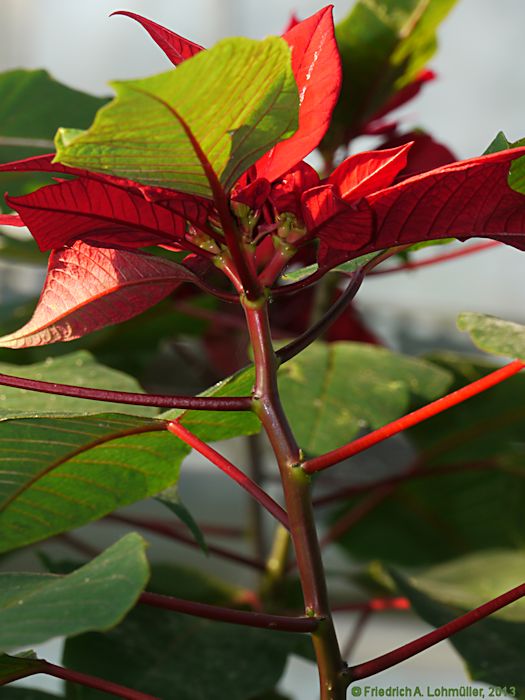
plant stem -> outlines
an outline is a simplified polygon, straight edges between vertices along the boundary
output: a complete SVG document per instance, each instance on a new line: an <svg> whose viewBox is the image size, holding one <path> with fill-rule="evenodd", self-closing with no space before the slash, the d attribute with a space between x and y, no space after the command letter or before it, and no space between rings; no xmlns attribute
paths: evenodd
<svg viewBox="0 0 525 700"><path fill-rule="evenodd" d="M262 298L259 303L244 304L248 327L253 348L256 377L254 389L254 408L258 414L268 436L277 460L282 480L292 539L294 544L304 599L306 614L318 618L324 618L312 636L320 676L321 700L345 700L347 682L345 677L346 667L342 659L331 615L322 560L315 525L311 500L311 478L301 469L302 456L289 425L280 400L277 383L278 361L272 346L266 301Z"/></svg>
<svg viewBox="0 0 525 700"><path fill-rule="evenodd" d="M364 274L362 270L358 270L352 276L348 285L337 301L330 308L316 323L297 338L277 351L276 354L281 362L285 362L293 358L317 339L340 317L357 293L364 279Z"/></svg>
<svg viewBox="0 0 525 700"><path fill-rule="evenodd" d="M468 399L494 386L516 374L525 367L525 363L519 360L515 360L507 365L453 392L370 433L328 453L304 462L303 467L304 471L309 474L325 469L359 453L378 443L383 441Z"/></svg>
<svg viewBox="0 0 525 700"><path fill-rule="evenodd" d="M177 421L168 422L167 429L197 451L231 478L245 490L287 529L289 528L288 517L282 507L257 484L248 477L239 469L210 446L205 443L183 426Z"/></svg>
<svg viewBox="0 0 525 700"><path fill-rule="evenodd" d="M118 522L140 528L168 538L196 549L200 549L200 545L192 537L182 533L177 529L164 522L121 515L113 514L98 522L103 522L108 520ZM216 545L208 544L207 548L210 553L223 558L232 562L261 572L265 572L266 568L265 562L256 559Z"/></svg>
<svg viewBox="0 0 525 700"><path fill-rule="evenodd" d="M504 607L525 596L525 584L521 584L492 600L409 643L367 662L349 668L351 682L363 679L381 672L410 658L444 640Z"/></svg>
<svg viewBox="0 0 525 700"><path fill-rule="evenodd" d="M158 395L97 389L36 380L0 374L0 385L8 386L32 391L92 400L144 406L152 406L162 408L178 408L190 410L243 411L251 410L251 397L195 397Z"/></svg>
<svg viewBox="0 0 525 700"><path fill-rule="evenodd" d="M448 261L503 245L498 241L489 241L491 242L480 243L439 255L436 255L431 258L425 260L421 260L413 262L409 261L397 266L384 269L374 270L371 274L374 276L404 271L408 271Z"/></svg>
<svg viewBox="0 0 525 700"><path fill-rule="evenodd" d="M310 633L315 631L322 621L312 617L298 617L275 615L264 613L226 608L153 593L145 592L139 598L139 602L151 606L213 620L253 627L288 632Z"/></svg>
<svg viewBox="0 0 525 700"><path fill-rule="evenodd" d="M41 661L41 668L34 673L43 673L66 681L75 683L119 697L129 700L160 700L157 697L127 688L118 684L99 678L52 664L46 661Z"/></svg>

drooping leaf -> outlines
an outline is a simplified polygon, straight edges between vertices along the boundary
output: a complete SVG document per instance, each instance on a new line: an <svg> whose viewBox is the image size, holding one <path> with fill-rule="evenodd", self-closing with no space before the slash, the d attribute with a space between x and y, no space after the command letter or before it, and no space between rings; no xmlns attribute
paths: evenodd
<svg viewBox="0 0 525 700"><path fill-rule="evenodd" d="M465 312L458 316L457 323L458 329L469 333L475 345L483 351L516 359L525 359L525 326L510 321L506 321L493 316L470 312Z"/></svg>
<svg viewBox="0 0 525 700"><path fill-rule="evenodd" d="M34 652L26 652L21 654L12 656L4 654L0 655L0 686L11 682L34 674L41 667L41 662L35 658Z"/></svg>
<svg viewBox="0 0 525 700"><path fill-rule="evenodd" d="M325 147L331 150L345 142L371 119L383 114L385 105L392 101L395 95L411 83L418 80L418 75L436 50L435 32L438 26L455 4L455 0L404 0L403 4L396 0L382 0L378 2L359 0L345 19L336 26L336 37L341 55L343 70L343 85L340 99L335 110L331 127L325 140Z"/></svg>
<svg viewBox="0 0 525 700"><path fill-rule="evenodd" d="M89 631L107 630L118 624L135 604L149 577L149 569L145 553L146 543L137 533L130 533L86 565L66 576L37 573L0 573L0 649L4 650L38 644L58 636L73 636Z"/></svg>
<svg viewBox="0 0 525 700"><path fill-rule="evenodd" d="M190 452L185 444L172 438L167 432L163 421L115 414L98 414L93 416L58 418L37 418L4 421L0 423L0 466L0 551L6 551L41 540L98 519L120 507L155 495L177 481L181 460Z"/></svg>
<svg viewBox="0 0 525 700"><path fill-rule="evenodd" d="M430 400L444 393L450 381L449 375L421 360L395 354L383 348L358 343L342 342L328 344L317 342L280 369L280 387L284 406L300 445L309 454L320 454L349 441L365 426L376 428L404 414L414 399ZM358 366L359 372L351 371Z"/></svg>
<svg viewBox="0 0 525 700"><path fill-rule="evenodd" d="M475 236L489 237L519 248L525 248L525 196L511 189L507 182L510 164L525 152L523 147L447 165L417 176L367 196L359 202L345 201L329 192L329 185L310 191L306 206L307 224L311 230L318 226L321 240L319 263L325 265L333 265L357 255L394 246L442 238L455 237L463 240ZM370 210L370 216L358 218L358 212ZM326 203L327 192L332 199Z"/></svg>
<svg viewBox="0 0 525 700"><path fill-rule="evenodd" d="M204 49L203 47L144 17L135 13L127 11L115 11L111 16L120 15L126 16L140 23L151 37L164 52L169 60L175 65L177 65Z"/></svg>
<svg viewBox="0 0 525 700"><path fill-rule="evenodd" d="M525 625L522 620L512 622L494 615L477 622L473 625L451 637L450 641L465 661L470 675L472 679L502 687L514 687L514 695L520 697L525 686L525 667L523 663L523 650L525 646ZM436 627L446 624L467 610L446 604L420 590L416 582L398 572L392 572L399 591L410 599L411 604L416 613L429 624ZM515 603L507 612L517 608Z"/></svg>
<svg viewBox="0 0 525 700"><path fill-rule="evenodd" d="M331 6L327 6L309 18L297 24L282 36L292 49L292 68L299 91L299 127L293 136L278 144L260 159L257 164L257 174L271 182L279 178L293 166L302 160L317 147L329 125L333 110L339 96L341 81L341 63L335 38Z"/></svg>
<svg viewBox="0 0 525 700"><path fill-rule="evenodd" d="M61 126L75 126L85 129L92 120L97 110L107 102L106 98L95 97L67 87L56 81L45 70L33 70L17 69L0 74L0 163L16 160L40 153L48 153L53 150L52 141L56 130ZM0 190L2 194L8 189L12 194L28 192L49 180L40 175L28 173L22 175L0 174ZM0 208L5 208L2 201Z"/></svg>
<svg viewBox="0 0 525 700"><path fill-rule="evenodd" d="M49 259L48 272L42 293L32 318L21 329L0 338L0 347L22 348L76 339L97 330L132 318L153 306L169 295L183 282L200 283L199 277L186 267L159 257L125 249L103 248L78 241L73 244L52 252Z"/></svg>
<svg viewBox="0 0 525 700"><path fill-rule="evenodd" d="M124 373L99 364L87 351L78 351L63 357L49 358L42 362L27 366L23 366L0 363L0 373L29 379L110 390L126 391L140 393L142 389L136 380ZM111 411L150 416L154 415L158 412L155 408L126 405L54 395L4 386L0 386L0 419L36 416L44 414L91 414Z"/></svg>
<svg viewBox="0 0 525 700"><path fill-rule="evenodd" d="M288 45L280 38L270 38L260 42L241 38L222 40L211 50L199 53L173 71L143 80L114 83L118 98L99 112L92 127L81 134L59 131L57 138L57 160L68 165L118 175L150 185L168 187L183 192L211 197L210 185L189 132L225 189L230 189L242 173L260 157L277 143L293 134L297 125L298 94L292 72ZM155 124L155 132L152 138L151 124Z"/></svg>
<svg viewBox="0 0 525 700"><path fill-rule="evenodd" d="M156 500L163 504L185 524L205 554L208 554L208 548L202 531L199 527L188 508L184 504L179 497L177 484L166 489L156 496Z"/></svg>

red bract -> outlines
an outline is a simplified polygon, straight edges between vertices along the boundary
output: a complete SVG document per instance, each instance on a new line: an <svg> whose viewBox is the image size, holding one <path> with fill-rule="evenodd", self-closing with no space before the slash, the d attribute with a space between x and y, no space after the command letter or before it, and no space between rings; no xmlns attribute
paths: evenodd
<svg viewBox="0 0 525 700"><path fill-rule="evenodd" d="M7 204L17 211L42 250L58 248L80 238L94 242L126 246L132 248L165 244L176 244L183 248L192 248L191 244L185 241L186 221L199 226L205 226L209 211L209 203L199 198L168 191L155 190L156 195L165 199L164 205L148 201L137 183L67 167L57 163L52 163L52 155L46 155L0 166L0 171L37 171L58 172L74 175L81 174L78 178L47 186L22 197L6 197Z"/></svg>
<svg viewBox="0 0 525 700"><path fill-rule="evenodd" d="M17 331L0 339L0 346L14 348L37 346L59 341L72 340L104 327L127 320L156 304L173 292L183 282L199 283L199 277L188 268L158 257L134 251L94 247L79 241L74 244L54 251L50 255L47 276L41 296L33 316L27 324ZM191 266L192 261L188 259L187 264Z"/></svg>
<svg viewBox="0 0 525 700"><path fill-rule="evenodd" d="M386 152L378 151L360 155L360 165L370 173L364 187L341 187L347 180L332 176L326 184L303 194L305 217L309 231L320 238L319 263L323 266L329 266L362 254L395 246L448 237L463 239L473 236L481 236L503 241L520 248L525 248L522 236L525 231L525 197L510 188L507 181L511 162L525 153L525 148L517 148L448 165L408 179L396 185L388 187L383 177ZM403 166L403 160L400 156L389 168L388 174L392 181ZM375 192L369 189L376 178L380 186ZM402 155L404 147L390 151ZM340 172L345 172L343 162Z"/></svg>

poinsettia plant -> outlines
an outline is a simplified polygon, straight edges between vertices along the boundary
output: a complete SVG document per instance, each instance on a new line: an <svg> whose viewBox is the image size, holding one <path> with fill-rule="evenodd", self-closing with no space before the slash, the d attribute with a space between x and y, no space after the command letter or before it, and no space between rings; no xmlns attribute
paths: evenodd
<svg viewBox="0 0 525 700"><path fill-rule="evenodd" d="M137 14L117 11L141 24L176 68L150 78L114 83L116 97L100 106L86 98L86 114L99 108L92 123L60 126L51 153L39 133L32 153L0 165L9 185L27 189L22 195L6 194L2 226L26 227L42 252L50 252L43 290L30 321L0 337L1 348L24 350L77 339L137 317L137 332L149 340L143 314L162 305L170 323L180 309L227 329L206 346L217 370L232 363L231 328L245 331L250 351L234 374L196 396L143 392L132 378L101 365L83 351L27 367L0 366L3 408L0 426L0 552L8 552L58 536L85 555L87 546L68 531L101 519L156 532L254 569L260 576L258 587L248 590L210 580L173 564L149 567L143 538L132 532L100 554L87 547L88 563L46 561L50 574L0 573L0 685L41 673L67 680L67 697L91 699L111 695L134 700L207 697L254 700L273 697L289 653L316 659L322 700L344 699L348 687L451 637L476 678L507 688L510 695L525 687L521 658L525 640L522 606L507 607L525 595L521 571L523 422L516 396L525 359L525 330L518 325L473 314L463 314L459 323L482 349L514 360L501 368L449 356L419 360L387 351L357 317L345 315L367 275L410 266L412 246L450 239L486 238L483 248L503 243L525 249L524 145L508 143L501 133L484 155L458 162L447 148L421 132L407 131L388 116L435 76L425 67L435 45L435 28L454 4L452 0L376 3L358 2L348 18L334 28L331 5L302 21L294 18L282 37L225 39L208 50ZM254 500L256 558L207 541L228 528L198 524L180 501L177 488L181 463L193 448L232 479ZM317 474L408 429L418 458L399 472L390 470L373 483L349 483L313 494ZM374 659L349 664L357 634L372 611L412 609L437 629ZM251 441L252 470L247 474L209 443L262 431L267 435L283 498L270 495L260 463L260 446ZM333 599L321 550L336 541L360 565L352 576L364 594L343 602ZM57 636L67 637L63 667L27 654L7 654ZM114 510L153 496L171 511L163 520L135 518ZM332 619L336 609L359 612L350 648L342 651ZM1 143L8 149L27 148L33 135L11 118ZM349 155L349 143L359 134L376 134L378 149ZM261 529L260 509L276 522L275 541L268 549ZM1 89L20 100L20 71L0 79ZM315 510L332 504L325 538L318 540ZM59 92L68 104L79 101L41 74L25 77ZM323 157L321 173L305 160L316 148ZM499 405L512 406L511 415L491 421ZM49 174L53 182L34 189L35 179ZM385 269L384 262L396 257L406 262ZM475 396L491 388L492 402ZM134 351L120 342L121 358ZM4 697L20 697L14 687Z"/></svg>

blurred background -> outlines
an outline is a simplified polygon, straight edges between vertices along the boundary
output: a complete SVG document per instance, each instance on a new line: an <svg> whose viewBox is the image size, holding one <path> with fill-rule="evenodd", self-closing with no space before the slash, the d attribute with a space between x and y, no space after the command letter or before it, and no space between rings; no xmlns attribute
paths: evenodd
<svg viewBox="0 0 525 700"><path fill-rule="evenodd" d="M98 0L90 3L77 0L0 0L0 71L18 67L47 69L56 78L70 86L101 95L109 94L108 80L145 76L170 68L168 61L140 27L125 17L107 18L112 11L122 9L138 12L207 47L224 36L241 34L257 38L283 32L293 10L302 19L324 5L317 0L194 0L190 3L161 0ZM461 0L439 30L439 50L430 64L439 77L402 111L407 128L421 126L463 159L481 154L500 129L511 142L525 136L525 63L522 58L525 5L522 0ZM503 246L434 267L371 278L365 283L358 300L359 309L371 315L380 334L394 347L413 350L442 346L468 346L455 329L454 318L463 309L491 313L520 322L525 322L524 298L525 256ZM466 682L461 662L445 644L374 680L373 685L391 685L418 680L433 684ZM398 617L388 617L390 625L375 623L356 652L363 659L399 643L400 635L410 638L428 629L420 622L399 627ZM5 296L31 296L39 287L41 272L22 266L11 268L1 265L0 292ZM315 700L315 674L298 661L285 678L283 689L295 687L299 679L304 685L297 698ZM185 484L185 502L205 512L217 508L215 483L205 496L194 480ZM222 516L230 515L238 494L234 487L214 473L218 489L223 489ZM350 0L335 0L335 20L344 18L353 4ZM57 687L53 681L28 681L35 688ZM101 546L114 540L113 535L98 535ZM350 617L341 617L341 629L347 629ZM197 471L205 466L195 458L192 463ZM55 644L41 654L57 653ZM435 255L438 248L417 255ZM357 145L367 147L372 143L365 140ZM189 561L203 559L198 552Z"/></svg>

